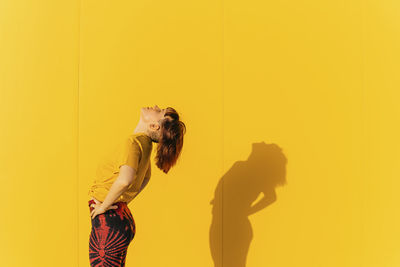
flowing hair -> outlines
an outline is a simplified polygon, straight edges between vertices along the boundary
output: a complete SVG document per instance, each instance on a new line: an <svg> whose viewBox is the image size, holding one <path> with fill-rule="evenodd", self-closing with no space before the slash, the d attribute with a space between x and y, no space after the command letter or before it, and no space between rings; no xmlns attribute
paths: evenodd
<svg viewBox="0 0 400 267"><path fill-rule="evenodd" d="M175 109L171 107L167 107L164 117L160 122L161 127L158 141L157 152L155 158L156 162L156 166L160 169L167 174L171 167L175 165L180 154L183 146L183 138L186 131L186 127L184 123L179 120L179 115Z"/></svg>

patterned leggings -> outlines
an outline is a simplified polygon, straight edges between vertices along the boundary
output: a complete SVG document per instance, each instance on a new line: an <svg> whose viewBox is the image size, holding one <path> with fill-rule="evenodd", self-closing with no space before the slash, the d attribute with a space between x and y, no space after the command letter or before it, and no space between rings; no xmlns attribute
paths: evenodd
<svg viewBox="0 0 400 267"><path fill-rule="evenodd" d="M128 246L133 239L135 234L135 222L126 202L117 202L112 205L118 205L118 209L110 209L101 214L98 214L95 218L90 220L92 225L89 242L89 251L90 267L125 267L125 260ZM96 201L90 199L89 202L90 213L93 209L90 205Z"/></svg>

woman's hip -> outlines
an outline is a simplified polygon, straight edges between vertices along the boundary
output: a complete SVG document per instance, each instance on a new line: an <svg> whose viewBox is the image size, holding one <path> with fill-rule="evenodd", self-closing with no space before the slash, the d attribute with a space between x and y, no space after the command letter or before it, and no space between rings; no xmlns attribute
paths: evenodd
<svg viewBox="0 0 400 267"><path fill-rule="evenodd" d="M130 231L134 236L135 230L135 222L132 214L126 202L117 202L113 204L119 206L115 209L107 209L104 213L98 214L95 218L91 219L92 228L113 229L119 231L125 232L129 234ZM94 208L89 206L96 202L93 200L89 200L88 203L90 213Z"/></svg>
<svg viewBox="0 0 400 267"><path fill-rule="evenodd" d="M126 202L117 202L112 205L117 205L118 209L110 209L102 213L95 216L96 217L90 220L92 225L89 242L89 250L90 266L105 266L109 266L110 262L113 262L114 266L125 266L125 259L128 246L135 236L135 222ZM90 212L94 209L90 205L96 202L93 199L88 201Z"/></svg>

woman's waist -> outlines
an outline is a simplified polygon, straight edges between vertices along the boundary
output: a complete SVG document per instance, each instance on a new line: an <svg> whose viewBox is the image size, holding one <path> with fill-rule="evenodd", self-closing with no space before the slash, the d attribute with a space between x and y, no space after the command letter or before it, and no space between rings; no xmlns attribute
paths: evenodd
<svg viewBox="0 0 400 267"><path fill-rule="evenodd" d="M90 202L95 202L93 203L100 202L100 203L102 202L93 197L91 197L89 201ZM123 201L116 201L112 203L113 205L116 204L125 204L126 206L127 202Z"/></svg>

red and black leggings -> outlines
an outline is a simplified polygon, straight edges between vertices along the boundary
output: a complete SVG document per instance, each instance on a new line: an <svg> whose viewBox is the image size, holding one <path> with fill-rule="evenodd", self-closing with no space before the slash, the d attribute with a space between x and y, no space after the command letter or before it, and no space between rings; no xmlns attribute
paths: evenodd
<svg viewBox="0 0 400 267"><path fill-rule="evenodd" d="M90 220L92 225L89 242L89 251L90 267L125 267L125 260L128 246L133 239L135 234L135 222L126 202L117 202L112 205L118 205L118 209L110 209L101 214L98 214L95 218ZM96 201L90 199L89 202L90 213L93 209L90 205Z"/></svg>

